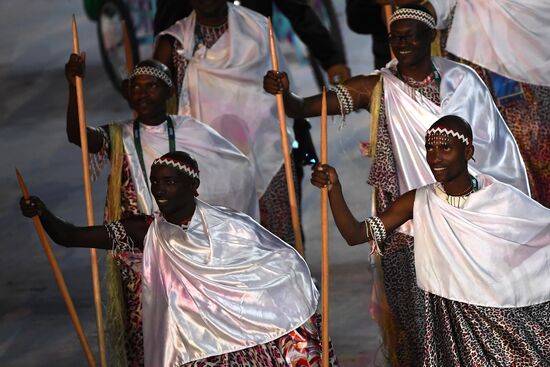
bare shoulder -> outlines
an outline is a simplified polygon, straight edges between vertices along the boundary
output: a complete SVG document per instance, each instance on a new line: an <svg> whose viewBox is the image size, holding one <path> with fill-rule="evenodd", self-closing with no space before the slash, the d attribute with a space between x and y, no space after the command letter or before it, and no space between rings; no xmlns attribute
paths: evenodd
<svg viewBox="0 0 550 367"><path fill-rule="evenodd" d="M380 79L380 75L376 74L371 74L367 75L361 75L355 76L346 81L344 84L348 90L352 95L357 104L356 108L368 108L370 104L370 100L373 90Z"/></svg>

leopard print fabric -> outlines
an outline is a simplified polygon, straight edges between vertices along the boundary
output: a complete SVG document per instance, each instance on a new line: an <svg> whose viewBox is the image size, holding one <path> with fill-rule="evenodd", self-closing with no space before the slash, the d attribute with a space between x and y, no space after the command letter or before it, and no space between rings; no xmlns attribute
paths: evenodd
<svg viewBox="0 0 550 367"><path fill-rule="evenodd" d="M315 313L308 321L298 328L283 336L271 342L259 345L239 351L207 358L187 363L183 367L296 367L321 367L322 363L321 358L322 354L321 345L321 316ZM331 343L329 343L329 365L335 367L339 366Z"/></svg>
<svg viewBox="0 0 550 367"><path fill-rule="evenodd" d="M522 367L550 367L550 302L543 303L538 305L518 308L497 308L477 306L450 300L425 292L424 293L426 316L426 334L424 348L424 367L437 367L441 366L456 367L466 366L487 367L503 367L507 366Z"/></svg>
<svg viewBox="0 0 550 367"><path fill-rule="evenodd" d="M393 314L393 318L396 322L397 338L392 344L397 345L396 350L388 351L396 356L400 367L421 366L424 334L424 304L421 290L417 287L414 260L413 237L397 232L389 234L383 245L384 256L380 257L384 276L384 284L388 302ZM396 166L385 110L384 95L382 90L377 136L376 153L367 182L373 187L375 194L375 206L378 213L385 211L400 195ZM436 79L432 78L428 84L405 78L406 83L436 104L440 104L439 86ZM392 67L391 72L397 76L397 69Z"/></svg>

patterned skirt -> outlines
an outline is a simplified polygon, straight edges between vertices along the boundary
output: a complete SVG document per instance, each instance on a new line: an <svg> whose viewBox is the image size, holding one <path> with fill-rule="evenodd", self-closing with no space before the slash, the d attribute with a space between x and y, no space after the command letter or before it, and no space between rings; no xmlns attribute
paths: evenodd
<svg viewBox="0 0 550 367"><path fill-rule="evenodd" d="M497 308L476 306L447 299L425 292L426 332L424 347L424 367L433 367L444 366L448 367L471 366L481 367L508 366L521 367L550 366L550 302L543 303L538 305L518 308Z"/></svg>
<svg viewBox="0 0 550 367"><path fill-rule="evenodd" d="M184 367L322 367L321 358L322 354L321 343L321 315L315 314L308 321L298 328L287 334L271 342L234 352L191 362L184 365ZM330 366L336 367L338 364L332 345L330 343L329 360Z"/></svg>

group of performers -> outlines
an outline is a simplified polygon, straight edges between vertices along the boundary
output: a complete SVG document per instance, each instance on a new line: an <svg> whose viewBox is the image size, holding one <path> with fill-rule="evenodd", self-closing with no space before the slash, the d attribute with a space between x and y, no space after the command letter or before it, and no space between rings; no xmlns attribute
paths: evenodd
<svg viewBox="0 0 550 367"><path fill-rule="evenodd" d="M371 170L368 183L374 188L375 213L363 221L356 220L346 204L336 170L328 165L315 165L310 183L327 190L337 228L350 245L370 242L371 252L379 259L388 314L378 318L391 366L547 366L550 362L550 162L550 48L538 41L550 15L550 5L515 1L426 0L396 9L388 21L390 45L396 58L374 74L351 77L327 92L327 113L344 117L353 111L367 108L371 115ZM294 240L274 95L282 94L287 116L300 119L321 115L321 95L303 98L291 92L288 74L270 70L267 18L224 0L190 1L194 12L159 34L153 58L137 64L124 85L124 94L136 116L133 120L86 128L93 173L97 175L107 160L111 161L104 226L77 227L55 216L37 196L20 202L24 216L38 216L51 238L60 245L110 249L108 314L113 366L321 366L320 316L316 313L318 294L305 261L293 248ZM70 142L80 145L75 77L84 77L85 59L74 53L65 67L69 88L67 134ZM507 37L483 37L485 15L495 24L509 27ZM509 43L513 38L530 45L517 50ZM445 58L432 56L435 40ZM330 347L330 366L339 365Z"/></svg>

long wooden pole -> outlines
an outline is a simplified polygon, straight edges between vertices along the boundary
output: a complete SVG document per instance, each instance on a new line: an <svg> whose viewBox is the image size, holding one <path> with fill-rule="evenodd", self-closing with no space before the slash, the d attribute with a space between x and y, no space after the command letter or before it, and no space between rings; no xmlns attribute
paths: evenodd
<svg viewBox="0 0 550 367"><path fill-rule="evenodd" d="M123 37L126 63L128 76L130 75L134 67L133 53L132 52L130 40L126 21L122 19Z"/></svg>
<svg viewBox="0 0 550 367"><path fill-rule="evenodd" d="M329 263L328 240L328 188L325 187L321 189L321 229L322 251L322 289L321 293L322 299L322 361L323 367L329 367L329 334L328 330L329 310ZM326 91L323 86L322 97L321 124L321 151L320 164L328 164L327 120Z"/></svg>
<svg viewBox="0 0 550 367"><path fill-rule="evenodd" d="M292 224L295 237L295 246L297 251L304 257L304 248L301 234L300 221L296 197L296 193L292 171L292 166L290 153L289 149L287 132L286 127L286 120L284 108L283 97L281 94L277 94L276 99L278 116L280 124L280 129L281 141L283 149L284 160L286 177L291 213ZM275 72L279 69L274 36L272 28L271 19L268 19L270 45L272 68Z"/></svg>
<svg viewBox="0 0 550 367"><path fill-rule="evenodd" d="M93 355L76 311L71 297L56 259L48 240L46 233L38 216L34 216L32 219L34 225L40 241L53 272L56 281L74 327L76 331L82 348L84 352L89 366L95 367L96 365ZM29 200L29 194L20 172L16 168L16 173L19 185L25 200Z"/></svg>
<svg viewBox="0 0 550 367"><path fill-rule="evenodd" d="M79 77L75 77L77 98L82 159L87 218L87 224L90 226L94 225L93 203L92 199L88 149L84 101L82 79ZM98 337L98 345L100 357L100 363L101 367L107 367L104 326L102 311L102 307L98 266L97 259L97 254L95 249L90 249L91 264L92 280ZM78 34L77 29L75 16L73 14L72 21L72 33L73 53L80 54Z"/></svg>

